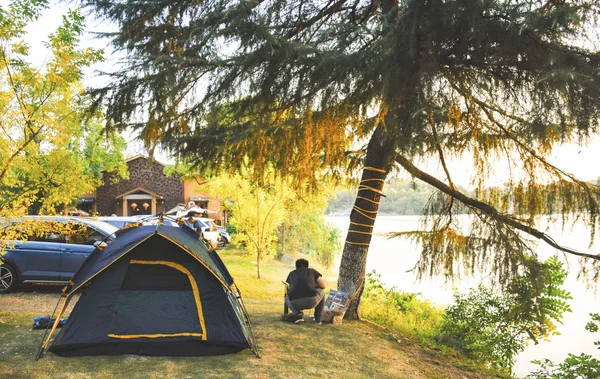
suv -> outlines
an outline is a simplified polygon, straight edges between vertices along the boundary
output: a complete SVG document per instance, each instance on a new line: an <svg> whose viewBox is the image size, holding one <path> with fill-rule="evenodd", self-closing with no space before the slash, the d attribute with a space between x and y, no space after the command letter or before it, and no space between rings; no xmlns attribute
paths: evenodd
<svg viewBox="0 0 600 379"><path fill-rule="evenodd" d="M0 293L5 293L14 290L19 285L25 283L66 284L72 277L96 246L103 242L109 243L114 239L117 228L109 224L91 219L65 216L27 216L23 218L9 221L10 226L4 225L5 229L12 227L22 235L22 240L8 240L0 241L4 246L4 255L0 255Z"/></svg>

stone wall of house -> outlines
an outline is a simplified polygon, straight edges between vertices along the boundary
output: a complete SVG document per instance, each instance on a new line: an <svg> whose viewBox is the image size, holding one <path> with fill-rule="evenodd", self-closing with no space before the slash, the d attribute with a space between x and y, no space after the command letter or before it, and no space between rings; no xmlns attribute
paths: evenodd
<svg viewBox="0 0 600 379"><path fill-rule="evenodd" d="M129 173L129 180L121 180L115 183L111 179L110 175L105 174L103 185L97 189L96 196L98 211L101 215L109 215L113 214L122 215L122 200L117 200L116 197L123 194L138 188L142 188L163 197L163 200L157 199L156 203L157 209L157 213L173 208L179 203L183 202L183 180L177 175L168 176L163 173L164 166L143 156L127 161Z"/></svg>

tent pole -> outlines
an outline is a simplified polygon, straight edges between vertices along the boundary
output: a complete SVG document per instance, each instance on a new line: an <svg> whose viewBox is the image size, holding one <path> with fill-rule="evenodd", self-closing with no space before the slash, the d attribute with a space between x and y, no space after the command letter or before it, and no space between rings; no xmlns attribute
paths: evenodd
<svg viewBox="0 0 600 379"><path fill-rule="evenodd" d="M35 361L37 361L41 356L43 349L42 345L45 340L48 333L48 326L47 328L46 326L44 335L40 344L40 348L37 354L36 353ZM62 299L65 292L66 292L67 287L66 285L63 289L54 309L50 318L51 319L53 318L60 303L61 299Z"/></svg>
<svg viewBox="0 0 600 379"><path fill-rule="evenodd" d="M48 333L46 328L46 332L42 341L43 341L37 354L35 360L37 361L43 354L48 345L49 342L60 321L62 315L68 304L70 300L71 294L65 296L63 305L58 313L52 328L50 332ZM61 299L60 299L55 308L55 312L59 304ZM54 316L54 312L53 314L52 316ZM64 289L63 292L64 294Z"/></svg>
<svg viewBox="0 0 600 379"><path fill-rule="evenodd" d="M258 346L255 340L249 315L241 297L241 293L240 293L239 289L235 283L231 283L235 288L235 293L234 297L239 305L242 311L244 318L244 322L247 324L251 350L257 358L261 358L260 353L258 349Z"/></svg>

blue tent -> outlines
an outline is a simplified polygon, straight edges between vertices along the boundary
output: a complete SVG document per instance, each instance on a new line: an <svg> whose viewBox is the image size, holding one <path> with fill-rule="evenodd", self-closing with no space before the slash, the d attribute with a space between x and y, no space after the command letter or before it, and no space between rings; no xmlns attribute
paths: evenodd
<svg viewBox="0 0 600 379"><path fill-rule="evenodd" d="M102 250L96 249L77 272L63 293L64 301L57 318L58 320L75 292L82 293L65 325L51 344L49 342L55 329L50 332L38 356L46 349L56 354L64 356L129 354L171 356L194 356L232 353L248 348L258 357L258 350L253 337L248 315L233 279L219 256L200 240L196 232L185 226L150 225L144 226L135 224L120 229L115 240Z"/></svg>

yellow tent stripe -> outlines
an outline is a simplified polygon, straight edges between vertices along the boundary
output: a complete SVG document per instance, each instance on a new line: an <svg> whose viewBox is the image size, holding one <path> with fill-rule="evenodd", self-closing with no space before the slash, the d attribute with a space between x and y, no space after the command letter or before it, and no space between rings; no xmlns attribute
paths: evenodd
<svg viewBox="0 0 600 379"><path fill-rule="evenodd" d="M90 277L82 283L76 288L73 289L68 293L71 294L75 292L80 288L97 276L113 264L118 261L131 251L144 242L153 236L153 234L150 234L145 238L141 241L140 241L125 252L119 257L111 262L96 273Z"/></svg>
<svg viewBox="0 0 600 379"><path fill-rule="evenodd" d="M186 248L172 239L161 233L155 233L178 246L185 252L192 257L206 268L210 272L214 275L217 280L223 285L225 290L229 293L231 292L229 286L209 267L203 262L194 254ZM68 293L71 294L75 292L114 263L118 261L131 251L144 242L153 236L155 234L150 234L141 241L129 249L125 252L117 259L111 262L76 288L73 289Z"/></svg>
<svg viewBox="0 0 600 379"><path fill-rule="evenodd" d="M203 337L203 341L206 339L204 334L200 333L176 333L172 334L138 334L126 335L108 334L108 337L112 338L125 339L149 338L158 338L179 337L184 337L188 336L195 337Z"/></svg>
<svg viewBox="0 0 600 379"><path fill-rule="evenodd" d="M162 261L131 260L130 264L161 265L167 266L175 269L187 275L191 285L197 309L198 316L202 333L187 333L165 334L151 334L129 335L123 335L109 334L108 336L112 338L158 338L165 337L188 336L194 335L197 336L202 337L203 341L207 339L206 330L199 292L197 284L191 272L183 266L174 262ZM141 337L135 337L137 336L143 336Z"/></svg>
<svg viewBox="0 0 600 379"><path fill-rule="evenodd" d="M220 277L220 276L215 273L206 263L201 260L187 248L183 246L174 240L160 233L157 233L157 234L176 245L180 247L183 251L187 253L191 256L210 272L224 287L224 288L228 293L230 292L230 288Z"/></svg>

